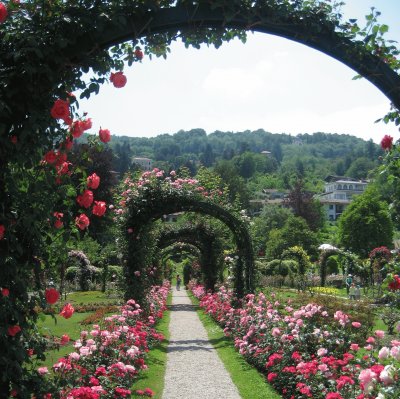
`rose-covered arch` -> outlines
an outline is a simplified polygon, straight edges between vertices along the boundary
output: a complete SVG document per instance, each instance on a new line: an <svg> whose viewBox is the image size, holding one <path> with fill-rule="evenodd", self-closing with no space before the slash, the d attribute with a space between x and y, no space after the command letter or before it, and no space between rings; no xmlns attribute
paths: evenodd
<svg viewBox="0 0 400 399"><path fill-rule="evenodd" d="M186 45L198 47L201 42L218 45L236 36L243 38L245 29L274 34L298 41L329 54L357 71L372 82L392 101L396 108L386 119L399 122L399 63L396 59L396 47L377 38L388 27L376 25L376 34L359 36L360 30L354 22L343 22L327 2L303 2L259 1L203 0L190 2L173 0L109 2L86 0L79 2L46 2L34 0L28 2L9 1L3 8L0 23L0 107L0 195L2 211L0 217L0 263L5 265L0 274L4 292L10 292L1 303L1 312L4 316L1 338L1 366L8 366L0 385L0 392L7 392L13 384L24 387L23 378L29 380L28 369L21 366L29 362L24 346L31 335L37 317L33 309L40 303L40 296L28 294L28 284L34 259L42 258L45 224L50 206L40 206L46 193L56 194L44 182L35 181L35 172L31 177L24 172L37 166L46 151L64 144L67 136L71 137L71 125L62 128L50 115L49 111L56 99L75 101L65 93L82 88L85 97L98 92L100 85L108 80L111 71L123 70L123 58L130 62L140 60L144 54L133 46L140 44L147 54L164 55L169 43L180 36ZM12 322L21 326L21 339L17 340L4 332ZM15 174L26 179L29 190L20 191ZM95 75L92 81L87 83L83 74L91 69ZM125 43L109 52L109 46L133 39L132 45ZM27 392L18 392L23 398ZM87 218L80 224L87 225ZM37 346L37 353L43 353Z"/></svg>
<svg viewBox="0 0 400 399"><path fill-rule="evenodd" d="M181 242L189 244L197 248L200 252L200 258L199 258L205 286L207 290L214 290L215 285L220 274L223 264L223 247L221 241L211 227L204 224L199 224L195 225L188 225L181 227L164 229L161 231L157 241L157 247L159 251L171 245L176 242Z"/></svg>
<svg viewBox="0 0 400 399"><path fill-rule="evenodd" d="M323 288L325 286L327 274L327 262L330 257L336 255L340 252L341 252L339 249L335 248L331 249L323 250L321 253L318 261L320 270L320 284Z"/></svg>
<svg viewBox="0 0 400 399"><path fill-rule="evenodd" d="M200 43L210 40L215 32L228 32L228 30L254 31L279 36L313 48L335 59L353 69L377 87L396 107L400 109L400 77L391 67L392 58L385 58L384 52L387 48L377 45L367 46L376 38L370 35L361 40L355 35L359 30L355 22L343 22L328 3L323 3L304 6L301 1L290 4L274 1L267 4L263 1L250 2L244 1L231 2L231 0L217 1L200 0L195 2L165 2L163 6L154 6L143 12L124 14L125 24L105 23L102 31L95 32L90 36L86 35L79 40L80 48L92 49L94 45L105 48L131 40L155 36L160 40L169 43L177 37L182 37L183 41L196 46ZM218 38L218 46L224 39ZM77 51L73 48L69 48L73 54ZM238 33L230 33L231 38ZM224 38L229 40L229 34ZM384 34L386 29L381 29Z"/></svg>
<svg viewBox="0 0 400 399"><path fill-rule="evenodd" d="M193 212L210 216L219 220L226 225L233 235L236 246L238 258L235 279L235 289L238 295L242 296L247 292L252 292L254 288L253 272L254 266L253 248L247 224L225 199L224 195L220 190L206 191L197 180L176 178L174 171L169 177L162 171L156 169L152 172L145 172L137 182L127 179L125 181L125 189L122 194L121 203L123 207L114 211L121 217L122 242L121 249L124 257L127 285L126 297L142 298L147 287L143 273L152 261L152 256L156 247L156 241L153 233L153 222L162 219L164 215L180 212Z"/></svg>

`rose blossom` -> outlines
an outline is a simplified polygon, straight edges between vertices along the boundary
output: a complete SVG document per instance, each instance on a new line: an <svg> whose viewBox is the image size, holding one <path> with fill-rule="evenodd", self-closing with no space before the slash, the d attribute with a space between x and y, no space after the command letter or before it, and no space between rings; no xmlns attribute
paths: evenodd
<svg viewBox="0 0 400 399"><path fill-rule="evenodd" d="M80 206L85 208L89 208L93 202L93 197L94 199L93 192L90 190L85 190L82 194L77 196L76 200Z"/></svg>
<svg viewBox="0 0 400 399"><path fill-rule="evenodd" d="M64 317L66 319L70 318L73 314L74 313L74 309L72 305L69 303L67 303L63 308L60 313L60 316Z"/></svg>
<svg viewBox="0 0 400 399"><path fill-rule="evenodd" d="M87 177L87 187L91 189L96 189L99 187L100 181L100 177L95 173L93 173L93 174Z"/></svg>
<svg viewBox="0 0 400 399"><path fill-rule="evenodd" d="M390 352L389 348L385 347L382 347L379 352L378 357L380 360L384 360L385 359L389 356Z"/></svg>
<svg viewBox="0 0 400 399"><path fill-rule="evenodd" d="M376 336L381 339L384 338L385 332L382 330L376 330L375 333Z"/></svg>
<svg viewBox="0 0 400 399"><path fill-rule="evenodd" d="M2 240L4 238L5 232L6 231L5 226L1 224L0 227L0 240Z"/></svg>
<svg viewBox="0 0 400 399"><path fill-rule="evenodd" d="M46 367L39 367L37 371L38 371L39 374L44 375L49 373L48 368Z"/></svg>
<svg viewBox="0 0 400 399"><path fill-rule="evenodd" d="M100 129L99 132L99 137L101 142L105 143L109 142L111 139L111 135L109 130L107 129Z"/></svg>
<svg viewBox="0 0 400 399"><path fill-rule="evenodd" d="M56 119L62 119L67 122L70 115L69 104L66 100L57 99L54 103L54 104L51 110L51 116Z"/></svg>
<svg viewBox="0 0 400 399"><path fill-rule="evenodd" d="M352 322L352 326L355 328L360 328L361 327L361 323L357 322Z"/></svg>
<svg viewBox="0 0 400 399"><path fill-rule="evenodd" d="M125 86L127 82L127 79L125 75L120 71L121 72L111 73L111 75L110 80L116 88L121 88Z"/></svg>
<svg viewBox="0 0 400 399"><path fill-rule="evenodd" d="M7 297L8 297L10 292L8 288L2 288L1 291L2 296Z"/></svg>
<svg viewBox="0 0 400 399"><path fill-rule="evenodd" d="M9 335L13 337L18 333L21 331L21 327L18 325L14 325L7 328L8 335Z"/></svg>
<svg viewBox="0 0 400 399"><path fill-rule="evenodd" d="M4 3L0 2L0 23L2 23L7 19L8 13L7 8Z"/></svg>
<svg viewBox="0 0 400 399"><path fill-rule="evenodd" d="M393 142L393 137L389 136L390 135L385 135L382 139L380 144L383 150L388 151L392 148Z"/></svg>
<svg viewBox="0 0 400 399"><path fill-rule="evenodd" d="M93 216L94 215L99 216L99 217L103 216L106 211L106 203L103 201L94 201L93 211L92 209Z"/></svg>
<svg viewBox="0 0 400 399"><path fill-rule="evenodd" d="M88 217L84 214L80 214L77 218L76 216L75 223L76 225L79 229L84 230L89 226L90 222Z"/></svg>
<svg viewBox="0 0 400 399"><path fill-rule="evenodd" d="M55 289L54 288L50 288L45 290L45 298L48 304L49 303L51 305L57 302L60 297L60 296L59 292Z"/></svg>

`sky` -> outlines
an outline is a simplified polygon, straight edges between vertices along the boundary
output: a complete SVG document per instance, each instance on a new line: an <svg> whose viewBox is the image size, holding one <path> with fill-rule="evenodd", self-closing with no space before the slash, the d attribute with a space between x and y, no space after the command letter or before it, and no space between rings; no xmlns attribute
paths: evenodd
<svg viewBox="0 0 400 399"><path fill-rule="evenodd" d="M94 129L107 128L112 134L136 137L152 137L166 133L172 134L180 130L201 128L210 133L216 130L233 132L262 129L274 133L287 133L293 135L318 132L348 134L379 143L384 134L389 134L398 139L400 135L399 130L394 125L376 124L375 120L385 115L390 110L390 102L378 89L365 79L351 80L357 74L346 66L324 54L300 44L271 35L249 32L245 45L238 40L223 44L218 50L204 46L199 50L186 48L180 43L174 43L166 60L145 57L142 62L126 68L124 72L128 80L125 88L117 89L110 84L103 85L99 94L88 99L80 101L80 110L88 112L93 121ZM343 10L345 18L357 18L361 26L372 5L381 12L380 22L388 24L390 28L385 38L400 41L400 0L347 0Z"/></svg>

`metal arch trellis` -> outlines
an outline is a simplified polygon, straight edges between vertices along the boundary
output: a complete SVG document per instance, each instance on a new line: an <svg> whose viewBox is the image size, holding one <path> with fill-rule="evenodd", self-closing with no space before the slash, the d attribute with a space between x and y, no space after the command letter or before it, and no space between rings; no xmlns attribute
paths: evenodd
<svg viewBox="0 0 400 399"><path fill-rule="evenodd" d="M200 251L200 262L204 278L204 282L207 290L213 290L218 277L218 275L222 265L222 253L223 247L221 241L216 234L210 227L201 223L194 225L188 225L175 229L162 229L157 240L157 248L160 250L171 245L177 241L192 245Z"/></svg>
<svg viewBox="0 0 400 399"><path fill-rule="evenodd" d="M231 231L236 244L238 259L235 277L235 289L238 296L242 296L246 293L254 291L254 259L252 242L246 223L232 212L227 205L220 201L220 197L205 197L196 191L197 186L190 186L185 189L174 189L171 182L166 180L159 180L153 176L153 180L147 186L141 185L126 201L126 205L122 227L125 245L122 249L124 253L127 284L126 296L140 298L144 294L145 286L145 280L131 278L135 271L145 270L147 264L152 261L151 256L157 244L155 235L151 233L154 221L162 219L163 215L179 212L193 212L210 216L219 220Z"/></svg>
<svg viewBox="0 0 400 399"><path fill-rule="evenodd" d="M326 19L321 21L317 15L298 12L288 13L276 2L252 2L251 7L247 1L235 2L199 1L195 2L180 2L174 7L156 8L136 14L124 15L126 23L118 25L111 23L105 25L102 31L90 36L83 37L79 44L82 48L91 48L95 45L104 48L130 40L137 40L145 36L169 33L171 42L173 36L182 33L201 31L207 28L214 28L222 30L235 29L246 31L254 31L279 36L302 44L322 52L332 57L351 68L375 85L383 94L389 98L396 108L400 110L400 76L377 55L373 54L365 48L364 42L353 40L344 33L337 30L338 26L332 21Z"/></svg>

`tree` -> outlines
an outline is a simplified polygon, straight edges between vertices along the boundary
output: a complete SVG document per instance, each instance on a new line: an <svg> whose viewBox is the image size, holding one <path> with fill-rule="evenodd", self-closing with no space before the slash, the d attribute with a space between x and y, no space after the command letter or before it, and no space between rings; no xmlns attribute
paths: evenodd
<svg viewBox="0 0 400 399"><path fill-rule="evenodd" d="M367 257L368 253L375 248L382 246L392 247L393 227L389 212L388 206L385 202L381 201L376 189L368 189L365 193L356 198L344 211L339 220L338 225L338 231L339 243L345 248L363 257Z"/></svg>
<svg viewBox="0 0 400 399"><path fill-rule="evenodd" d="M323 227L324 223L324 215L322 205L317 201L313 197L313 193L309 192L304 189L304 181L301 179L297 179L292 188L286 200L286 204L291 207L295 215L303 218L307 223L310 228L314 231L318 230L319 228Z"/></svg>
<svg viewBox="0 0 400 399"><path fill-rule="evenodd" d="M302 247L310 256L315 256L317 253L317 249L318 239L316 234L312 232L303 218L291 216L286 222L282 229L273 229L270 233L267 242L266 255L269 260L280 258L285 250L291 247L298 246Z"/></svg>

